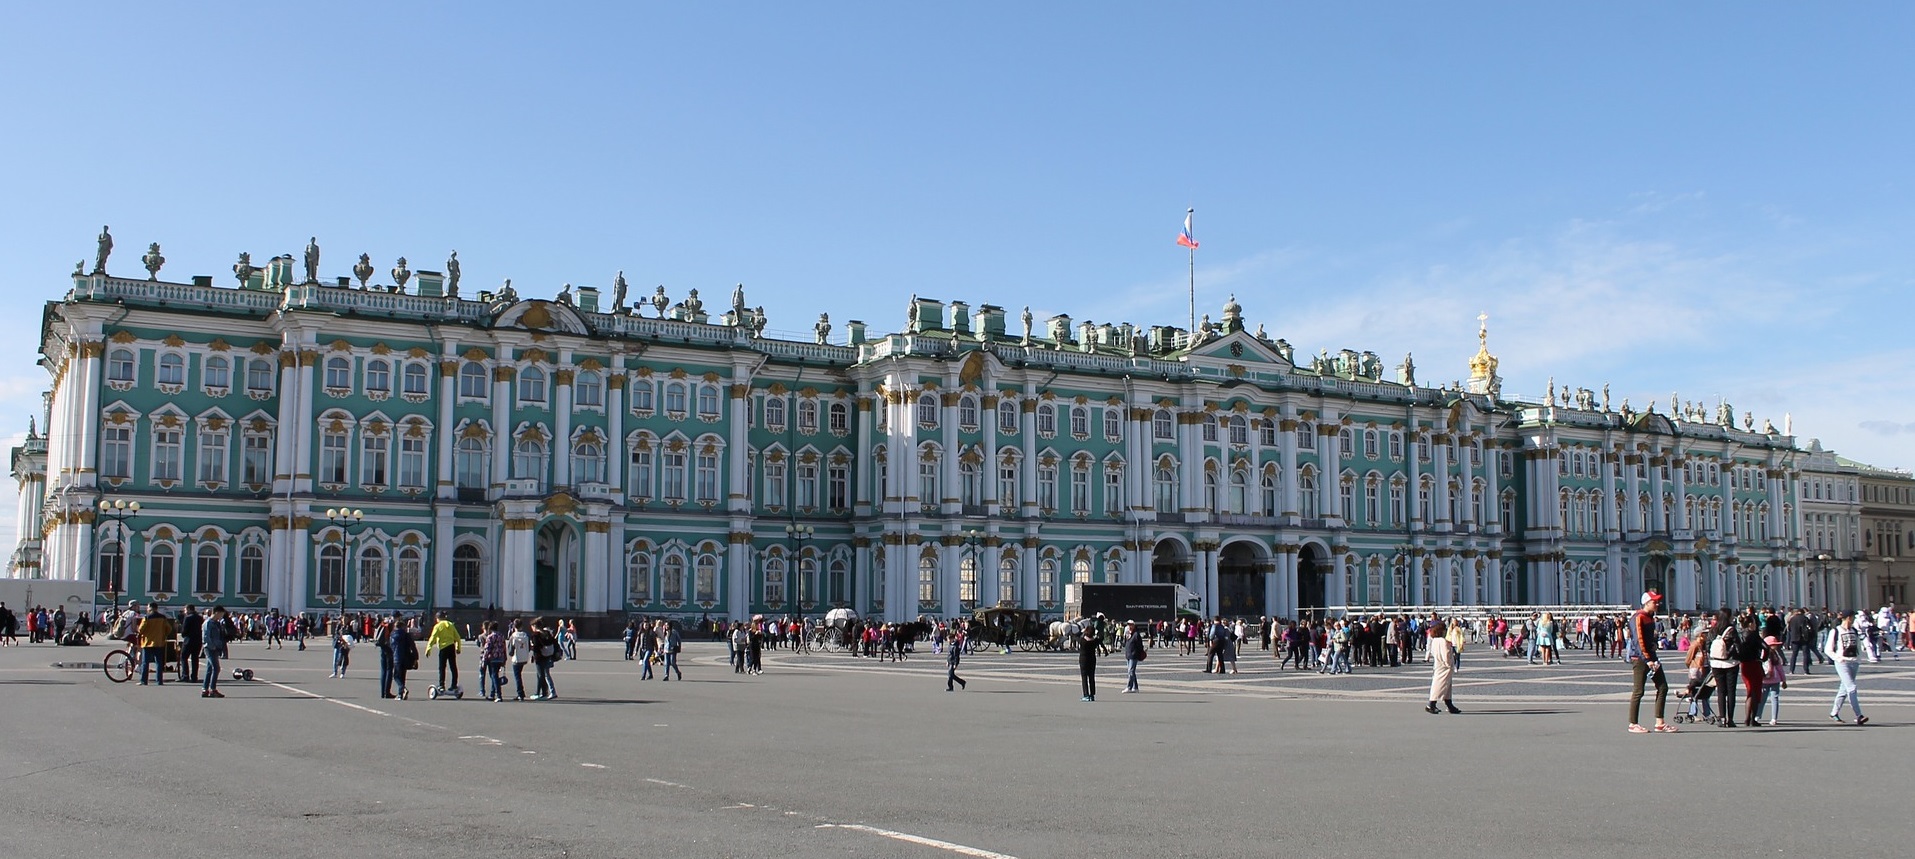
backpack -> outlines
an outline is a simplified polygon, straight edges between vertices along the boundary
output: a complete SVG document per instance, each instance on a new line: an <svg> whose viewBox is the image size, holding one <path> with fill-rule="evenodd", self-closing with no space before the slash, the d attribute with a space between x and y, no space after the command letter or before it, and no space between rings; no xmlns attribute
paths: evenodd
<svg viewBox="0 0 1915 859"><path fill-rule="evenodd" d="M1709 651L1709 658L1713 660L1726 661L1737 661L1738 650L1734 630L1729 629L1718 633L1711 643Z"/></svg>
<svg viewBox="0 0 1915 859"><path fill-rule="evenodd" d="M556 655L556 640L549 631L541 629L536 633L534 645L537 653L541 658L551 658Z"/></svg>

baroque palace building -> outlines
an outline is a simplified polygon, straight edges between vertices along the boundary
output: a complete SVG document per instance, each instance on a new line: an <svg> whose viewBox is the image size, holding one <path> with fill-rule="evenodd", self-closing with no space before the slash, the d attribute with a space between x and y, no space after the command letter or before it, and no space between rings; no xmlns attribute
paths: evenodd
<svg viewBox="0 0 1915 859"><path fill-rule="evenodd" d="M1235 299L1196 332L1021 317L1012 331L1003 308L913 297L903 330L880 336L851 321L839 346L822 315L811 339L767 336L765 317L736 290L722 313L658 292L627 307L622 274L610 296L568 285L554 300L522 298L511 288L460 296L455 254L444 274L398 267L381 287L363 255L352 277L319 282L317 247L258 266L242 255L234 286L160 281L155 245L145 281L76 269L66 296L45 306L41 362L51 373L45 432L13 451L21 498L14 575L94 580L104 603L132 599L287 611L478 609L622 618L627 614L733 617L847 608L896 620L1002 604L1061 612L1067 583L1175 581L1193 589L1211 613L1293 615L1318 608L1630 604L1645 586L1664 589L1677 609L1828 599L1806 572L1799 495L1806 456L1786 434L1677 402L1671 414L1614 407L1587 388L1530 402L1505 400L1485 327L1467 385L1422 386L1408 357L1389 375L1374 353L1346 350L1299 358L1287 342L1247 330Z"/></svg>

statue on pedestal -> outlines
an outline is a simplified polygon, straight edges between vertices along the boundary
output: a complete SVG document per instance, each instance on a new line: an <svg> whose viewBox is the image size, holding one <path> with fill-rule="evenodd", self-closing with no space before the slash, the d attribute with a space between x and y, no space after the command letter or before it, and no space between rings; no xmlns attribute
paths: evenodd
<svg viewBox="0 0 1915 859"><path fill-rule="evenodd" d="M565 283L562 288L555 298L556 302L563 305L570 306L574 303L571 284Z"/></svg>
<svg viewBox="0 0 1915 859"><path fill-rule="evenodd" d="M447 276L446 297L458 298L458 288L461 275L461 266L455 249L450 254L446 264Z"/></svg>
<svg viewBox="0 0 1915 859"><path fill-rule="evenodd" d="M753 317L751 325L751 332L753 337L762 337L764 331L768 322L763 306L759 306L751 311Z"/></svg>
<svg viewBox="0 0 1915 859"><path fill-rule="evenodd" d="M703 304L695 287L689 290L688 295L683 304L687 320L695 319L702 312Z"/></svg>
<svg viewBox="0 0 1915 859"><path fill-rule="evenodd" d="M1606 382L1602 389L1602 409L1604 413L1610 412L1610 385Z"/></svg>
<svg viewBox="0 0 1915 859"><path fill-rule="evenodd" d="M666 294L665 286L660 285L656 287L656 291L650 302L658 315L658 318L663 319L667 310L670 305L670 301Z"/></svg>
<svg viewBox="0 0 1915 859"><path fill-rule="evenodd" d="M628 291L628 284L622 270L615 275L613 295L612 313L622 315L626 310L625 304Z"/></svg>
<svg viewBox="0 0 1915 859"><path fill-rule="evenodd" d="M361 290L365 290L370 277L375 273L374 267L370 262L369 254L362 253L353 269L353 274L359 282Z"/></svg>
<svg viewBox="0 0 1915 859"><path fill-rule="evenodd" d="M148 251L142 258L142 262L149 273L149 281L157 281L157 274L165 263L165 259L161 253L160 245L156 242L150 244Z"/></svg>
<svg viewBox="0 0 1915 859"><path fill-rule="evenodd" d="M96 254L94 268L92 274L103 276L106 272L106 263L113 248L113 240L108 226L103 226L102 231L96 239Z"/></svg>
<svg viewBox="0 0 1915 859"><path fill-rule="evenodd" d="M505 303L516 303L518 299L510 278L506 278L497 295L498 300Z"/></svg>
<svg viewBox="0 0 1915 859"><path fill-rule="evenodd" d="M828 313L821 313L817 322L814 326L814 330L815 342L822 345L827 343L832 330L832 326L829 320Z"/></svg>
<svg viewBox="0 0 1915 859"><path fill-rule="evenodd" d="M742 318L747 307L745 301L745 297L742 282L736 285L731 296L731 307L734 313L734 318Z"/></svg>
<svg viewBox="0 0 1915 859"><path fill-rule="evenodd" d="M1022 344L1029 345L1032 341L1033 317L1028 305L1025 305L1021 314L1021 319L1023 326L1023 333ZM915 309L915 300L912 305Z"/></svg>

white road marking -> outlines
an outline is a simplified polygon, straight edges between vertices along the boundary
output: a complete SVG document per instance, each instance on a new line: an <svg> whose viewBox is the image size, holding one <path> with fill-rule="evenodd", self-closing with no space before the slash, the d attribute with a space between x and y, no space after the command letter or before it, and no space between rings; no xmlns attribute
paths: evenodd
<svg viewBox="0 0 1915 859"><path fill-rule="evenodd" d="M428 723L408 717L316 693L269 680L256 680L258 682L300 695L324 701L345 707L376 715L399 719L414 725L439 730L449 730L443 726Z"/></svg>
<svg viewBox="0 0 1915 859"><path fill-rule="evenodd" d="M580 766L587 768L606 769L608 768L604 765L593 763L581 762Z"/></svg>
<svg viewBox="0 0 1915 859"><path fill-rule="evenodd" d="M897 831L856 824L821 824L814 828L836 828L862 832L901 841L944 850L961 855L986 859L1018 859L1012 855Z"/></svg>
<svg viewBox="0 0 1915 859"><path fill-rule="evenodd" d="M681 789L691 789L690 786L674 782L649 777L644 779L645 782Z"/></svg>

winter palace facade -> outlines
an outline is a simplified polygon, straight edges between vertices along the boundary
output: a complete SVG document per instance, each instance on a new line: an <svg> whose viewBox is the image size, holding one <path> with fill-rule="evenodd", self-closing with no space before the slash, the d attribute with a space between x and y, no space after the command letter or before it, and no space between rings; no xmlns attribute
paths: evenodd
<svg viewBox="0 0 1915 859"><path fill-rule="evenodd" d="M1286 615L1343 607L1630 603L1645 586L1663 588L1677 608L1827 602L1845 587L1808 561L1796 498L1806 459L1788 435L1691 404L1636 412L1585 389L1523 403L1504 399L1485 330L1467 384L1422 386L1409 359L1389 372L1372 352L1304 354L1245 326L1235 299L1196 331L1107 325L913 297L902 331L873 335L853 321L837 339L822 316L812 339L767 336L764 317L736 292L723 310L659 293L627 306L622 275L611 295L569 285L553 299L520 298L511 287L461 297L455 258L445 274L399 268L379 287L364 256L350 278L319 282L315 246L300 276L291 256L237 265L232 283L160 281L152 250L147 280L76 270L66 296L45 305L40 361L51 374L44 431L13 452L21 529L11 575L94 580L102 602L135 599L300 611L478 609L622 618L627 614L730 617L849 608L890 619L953 615L1001 603L1059 612L1071 581L1174 581L1188 585L1213 613Z"/></svg>

